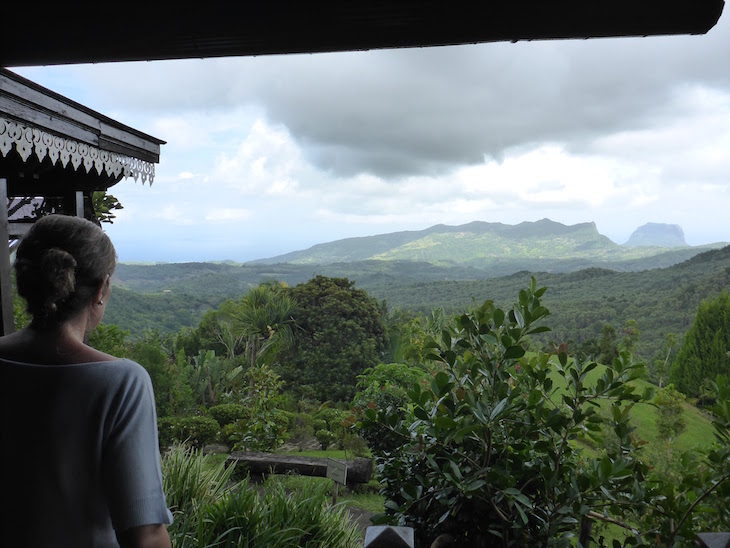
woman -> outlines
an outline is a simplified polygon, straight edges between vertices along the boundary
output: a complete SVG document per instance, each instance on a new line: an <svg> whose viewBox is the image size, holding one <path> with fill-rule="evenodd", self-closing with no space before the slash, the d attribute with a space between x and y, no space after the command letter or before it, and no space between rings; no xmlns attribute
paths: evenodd
<svg viewBox="0 0 730 548"><path fill-rule="evenodd" d="M111 291L110 279L117 262L112 243L100 228L87 220L54 214L36 221L17 249L15 265L18 292L25 300L33 321L27 328L0 339L0 373L3 380L0 401L0 493L3 498L0 533L0 546L37 547L170 547L170 540L164 525L173 522L162 489L154 399L149 374L137 363L111 356L85 345L87 334L101 322Z"/></svg>

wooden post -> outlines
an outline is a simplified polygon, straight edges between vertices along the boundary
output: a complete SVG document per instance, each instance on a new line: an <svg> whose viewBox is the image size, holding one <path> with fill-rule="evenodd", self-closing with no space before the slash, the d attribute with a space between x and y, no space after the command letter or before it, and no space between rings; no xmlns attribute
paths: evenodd
<svg viewBox="0 0 730 548"><path fill-rule="evenodd" d="M338 490L338 485L341 484L345 485L347 481L347 464L333 459L327 458L327 477L333 480L333 504L337 504Z"/></svg>
<svg viewBox="0 0 730 548"><path fill-rule="evenodd" d="M12 333L14 329L13 298L11 279L9 239L9 229L7 204L8 200L7 185L7 180L3 178L0 181L0 241L5 243L4 249L0 253L0 335L6 335Z"/></svg>
<svg viewBox="0 0 730 548"><path fill-rule="evenodd" d="M75 191L75 204L76 206L75 211L75 215L78 217L85 218L84 203L84 195L82 191Z"/></svg>

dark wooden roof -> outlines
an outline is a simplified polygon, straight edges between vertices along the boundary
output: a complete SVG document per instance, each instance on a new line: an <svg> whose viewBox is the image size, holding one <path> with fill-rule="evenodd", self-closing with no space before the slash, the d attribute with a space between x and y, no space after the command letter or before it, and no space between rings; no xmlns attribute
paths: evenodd
<svg viewBox="0 0 730 548"><path fill-rule="evenodd" d="M106 150L155 163L159 162L160 146L164 141L123 124L68 98L8 70L0 68L0 114L17 120L31 123L36 127Z"/></svg>
<svg viewBox="0 0 730 548"><path fill-rule="evenodd" d="M52 196L78 190L89 192L107 189L125 176L140 176L151 182L154 175L153 164L158 163L163 141L125 125L18 75L7 69L0 68L0 178L6 180L8 196ZM4 142L9 150L1 150ZM26 154L20 153L21 146Z"/></svg>
<svg viewBox="0 0 730 548"><path fill-rule="evenodd" d="M480 42L705 33L715 25L722 12L724 0L368 0L355 2L350 0L243 0L235 1L209 0L205 2L98 2L90 4L6 2L2 10L4 23L0 32L0 66L13 66L296 53L308 53L459 44Z"/></svg>

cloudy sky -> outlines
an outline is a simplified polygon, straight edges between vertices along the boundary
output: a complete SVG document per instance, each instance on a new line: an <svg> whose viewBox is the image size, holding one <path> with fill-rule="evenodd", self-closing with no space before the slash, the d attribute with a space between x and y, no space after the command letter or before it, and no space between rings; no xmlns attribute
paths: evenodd
<svg viewBox="0 0 730 548"><path fill-rule="evenodd" d="M623 244L634 229L648 222L680 224L690 245L730 240L730 16L726 13L708 35L493 44L328 54L23 68L14 71L119 121L166 141L152 186L125 179L111 190L125 207L109 230L122 261L249 260L272 256L343 238L426 228L438 223L457 225L477 220L513 224L547 218L566 224L595 221L599 232Z"/></svg>

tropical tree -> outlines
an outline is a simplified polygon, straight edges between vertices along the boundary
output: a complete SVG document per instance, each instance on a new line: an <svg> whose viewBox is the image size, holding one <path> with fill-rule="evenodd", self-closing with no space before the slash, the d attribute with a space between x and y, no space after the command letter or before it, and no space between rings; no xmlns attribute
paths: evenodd
<svg viewBox="0 0 730 548"><path fill-rule="evenodd" d="M623 330L623 337L620 344L620 350L630 352L634 352L641 333L637 322L633 319L628 319L625 324Z"/></svg>
<svg viewBox="0 0 730 548"><path fill-rule="evenodd" d="M378 303L365 291L354 288L354 283L345 278L333 278L318 276L293 288L289 292L299 305L295 316L297 331L292 345L288 346L281 356L281 373L288 386L320 401L350 401L354 395L357 376L381 362L386 342L386 333Z"/></svg>
<svg viewBox="0 0 730 548"><path fill-rule="evenodd" d="M651 370L652 378L658 385L661 389L669 372L669 367L671 363L670 359L674 350L677 348L678 340L676 333L666 333L664 339L664 344L657 354L654 358Z"/></svg>
<svg viewBox="0 0 730 548"><path fill-rule="evenodd" d="M296 301L290 294L285 291L285 287L277 282L273 281L251 288L242 299L225 308L219 308L220 315L230 321L232 332L236 334L237 340L247 340L246 346L252 368L256 367L258 360L270 357L275 350L282 344L291 343L293 339L295 322L294 317L297 311Z"/></svg>
<svg viewBox="0 0 730 548"><path fill-rule="evenodd" d="M242 348L246 335L236 324L235 318L241 303L232 299L228 299L219 305L218 309L214 312L210 321L213 335L217 343L225 349L225 354L227 358L232 360L245 346Z"/></svg>
<svg viewBox="0 0 730 548"><path fill-rule="evenodd" d="M129 334L127 330L122 330L116 325L102 323L89 333L89 345L98 350L122 359L127 356L126 340Z"/></svg>
<svg viewBox="0 0 730 548"><path fill-rule="evenodd" d="M686 428L686 420L684 413L683 403L685 399L684 395L675 390L671 384L657 392L654 402L658 409L656 421L657 432L660 438L665 440L669 446Z"/></svg>
<svg viewBox="0 0 730 548"><path fill-rule="evenodd" d="M222 323L217 309L208 309L205 313L196 327L182 327L174 337L174 348L176 353L181 352L188 356L196 356L202 350L213 350L217 356L224 356L231 357L242 351L240 341L236 341L230 334L229 326ZM222 302L221 306L225 306Z"/></svg>
<svg viewBox="0 0 730 548"><path fill-rule="evenodd" d="M214 406L218 404L219 396L228 389L231 382L240 372L242 368L231 368L231 362L220 358L211 350L200 350L198 355L193 357L185 373L192 389L200 404L204 407Z"/></svg>
<svg viewBox="0 0 730 548"><path fill-rule="evenodd" d="M142 365L149 372L154 389L157 411L159 416L163 416L175 414L184 410L188 407L188 392L185 388L181 370L165 344L169 341L164 341L160 333L153 331L148 331L142 339L131 344L128 350L128 357Z"/></svg>
<svg viewBox="0 0 730 548"><path fill-rule="evenodd" d="M619 353L617 345L617 337L616 330L611 324L605 324L602 329L599 344L599 354L597 358L600 362L606 364L611 363L614 358L618 357Z"/></svg>
<svg viewBox="0 0 730 548"><path fill-rule="evenodd" d="M670 380L680 392L692 397L699 396L707 379L714 379L718 375L728 376L730 372L730 358L728 353L730 349L730 293L723 291L715 297L703 301L698 308L694 321L686 335L670 372Z"/></svg>

